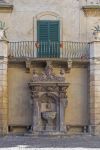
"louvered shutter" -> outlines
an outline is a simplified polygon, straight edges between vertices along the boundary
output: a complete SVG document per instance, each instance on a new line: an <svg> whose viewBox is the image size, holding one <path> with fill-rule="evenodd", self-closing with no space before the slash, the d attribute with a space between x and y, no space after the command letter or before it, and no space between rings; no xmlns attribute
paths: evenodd
<svg viewBox="0 0 100 150"><path fill-rule="evenodd" d="M37 37L40 44L40 47L38 49L38 57L59 57L59 51L60 53L59 44L59 40L60 42L59 35L59 21L38 21L37 24Z"/></svg>
<svg viewBox="0 0 100 150"><path fill-rule="evenodd" d="M50 41L57 42L59 41L59 21L51 21L49 24L49 37Z"/></svg>
<svg viewBox="0 0 100 150"><path fill-rule="evenodd" d="M49 37L49 33L48 35L49 32L48 21L39 21L37 22L38 26L38 41L44 41L42 42L48 41Z"/></svg>
<svg viewBox="0 0 100 150"><path fill-rule="evenodd" d="M49 28L48 21L38 21L37 24L38 28L38 32L36 33L38 33L37 38L38 36L38 40L40 44L40 47L38 49L38 54L37 52L39 58L40 57L47 57L48 56L48 52L49 44L48 46L49 36Z"/></svg>
<svg viewBox="0 0 100 150"><path fill-rule="evenodd" d="M55 57L59 57L60 55L60 41L59 43L60 39L59 32L60 34L59 29L59 21L51 21L49 25L49 38L51 42L50 49L50 54L52 58L52 56Z"/></svg>

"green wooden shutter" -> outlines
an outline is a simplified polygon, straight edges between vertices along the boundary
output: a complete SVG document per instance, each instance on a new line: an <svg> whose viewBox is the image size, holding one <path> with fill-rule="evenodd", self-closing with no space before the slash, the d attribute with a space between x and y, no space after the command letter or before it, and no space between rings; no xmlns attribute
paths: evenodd
<svg viewBox="0 0 100 150"><path fill-rule="evenodd" d="M38 49L38 57L59 57L60 51L59 43L60 39L59 36L60 38L59 33L59 21L38 21L37 24L37 39L40 43L40 47Z"/></svg>
<svg viewBox="0 0 100 150"><path fill-rule="evenodd" d="M50 41L58 42L60 40L59 37L59 21L51 21L49 24L49 37Z"/></svg>
<svg viewBox="0 0 100 150"><path fill-rule="evenodd" d="M38 35L37 35L38 37L38 41L45 41L43 42L48 41L49 37L49 33L48 35L49 30L48 25L48 21L39 21L37 22L38 26Z"/></svg>
<svg viewBox="0 0 100 150"><path fill-rule="evenodd" d="M49 32L48 21L39 21L37 22L38 28L37 35L39 43L40 43L40 47L38 48L37 53L38 57L46 57L48 54L48 46L49 48L48 44L49 36Z"/></svg>
<svg viewBox="0 0 100 150"><path fill-rule="evenodd" d="M51 58L52 56L55 57L59 57L60 55L60 38L59 33L60 35L59 26L59 21L51 21L49 25L49 38L51 42L50 48L50 52Z"/></svg>

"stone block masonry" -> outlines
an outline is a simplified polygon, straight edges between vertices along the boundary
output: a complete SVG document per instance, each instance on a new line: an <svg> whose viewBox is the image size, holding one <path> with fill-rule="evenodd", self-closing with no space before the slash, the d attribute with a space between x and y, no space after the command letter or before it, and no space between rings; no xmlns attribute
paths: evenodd
<svg viewBox="0 0 100 150"><path fill-rule="evenodd" d="M90 50L90 58L93 58L90 61L90 106L89 104L90 108L90 120L91 130L91 134L98 135L100 135L100 41L95 41L91 43Z"/></svg>
<svg viewBox="0 0 100 150"><path fill-rule="evenodd" d="M8 120L7 122L8 118L8 96L7 92L8 94L7 90L8 86L7 85L7 69L8 61L7 54L8 46L7 48L8 43L7 45L8 42L3 40L0 40L0 134L2 135L7 134L8 130L8 124L7 126L8 122L7 124Z"/></svg>

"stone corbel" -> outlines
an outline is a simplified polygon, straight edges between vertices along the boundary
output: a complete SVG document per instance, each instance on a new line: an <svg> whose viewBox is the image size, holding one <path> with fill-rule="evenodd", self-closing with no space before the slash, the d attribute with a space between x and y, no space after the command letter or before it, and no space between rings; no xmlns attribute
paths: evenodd
<svg viewBox="0 0 100 150"><path fill-rule="evenodd" d="M72 60L71 59L67 61L67 71L65 72L69 73L72 67Z"/></svg>
<svg viewBox="0 0 100 150"><path fill-rule="evenodd" d="M49 60L46 61L46 66L51 66L52 64L53 63Z"/></svg>
<svg viewBox="0 0 100 150"><path fill-rule="evenodd" d="M26 72L29 73L30 73L31 66L31 62L28 58L25 63L26 63Z"/></svg>

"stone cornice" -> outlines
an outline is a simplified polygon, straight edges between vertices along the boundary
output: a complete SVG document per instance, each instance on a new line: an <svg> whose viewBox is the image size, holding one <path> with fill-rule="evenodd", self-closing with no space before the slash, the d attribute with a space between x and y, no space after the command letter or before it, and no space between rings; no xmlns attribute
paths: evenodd
<svg viewBox="0 0 100 150"><path fill-rule="evenodd" d="M88 6L83 6L82 8L86 16L100 16L100 5L86 5Z"/></svg>
<svg viewBox="0 0 100 150"><path fill-rule="evenodd" d="M5 12L7 13L12 11L13 9L13 5L5 2L0 2L0 13Z"/></svg>

